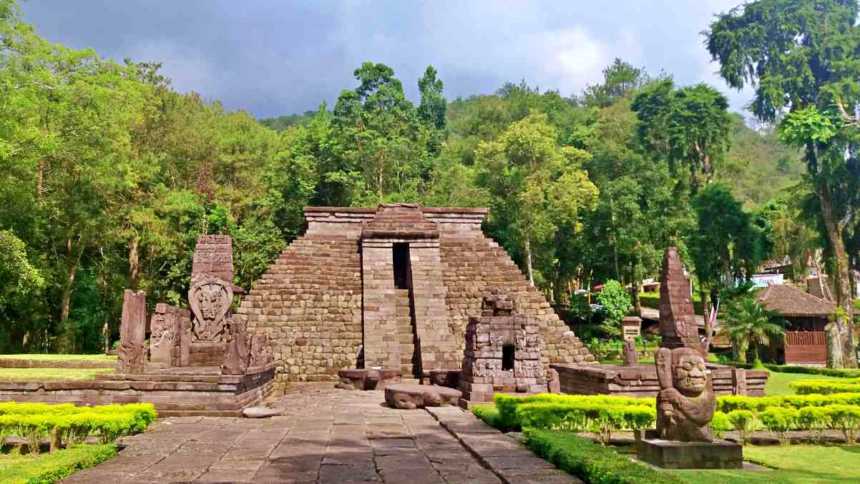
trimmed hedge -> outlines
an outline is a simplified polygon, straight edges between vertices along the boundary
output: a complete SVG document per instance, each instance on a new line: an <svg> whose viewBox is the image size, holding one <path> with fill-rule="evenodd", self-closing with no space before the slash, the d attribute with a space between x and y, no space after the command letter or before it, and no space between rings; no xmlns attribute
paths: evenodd
<svg viewBox="0 0 860 484"><path fill-rule="evenodd" d="M652 427L655 420L655 401L651 399L613 396L539 394L524 397L496 395L496 409L484 406L477 408L475 413L487 423L503 430L526 428L576 432L588 431L599 435L601 442L608 443L612 432L623 430L639 430ZM860 393L821 395L797 395L762 397L730 396L719 397L711 428L718 434L732 430L738 431L743 442L752 431L764 429L774 432L783 442L787 442L787 432L791 430L809 430L820 433L826 429L841 430L848 442L853 442L860 431Z"/></svg>
<svg viewBox="0 0 860 484"><path fill-rule="evenodd" d="M853 393L860 393L860 380L853 379L845 381L817 380L812 379L808 380L802 380L789 383L789 387L793 389L799 394L803 395L818 394Z"/></svg>
<svg viewBox="0 0 860 484"><path fill-rule="evenodd" d="M522 427L576 432L589 431L599 435L601 442L605 444L609 443L612 431L625 430L642 430L652 427L656 418L656 411L652 406L634 405L610 405L593 402L561 403L549 403L540 402L519 405L516 410L517 419Z"/></svg>
<svg viewBox="0 0 860 484"><path fill-rule="evenodd" d="M658 471L644 465L634 462L610 448L599 445L570 433L529 428L524 431L527 447L541 457L549 461L561 469L587 482L595 484L646 484L675 483L682 482L672 474Z"/></svg>
<svg viewBox="0 0 860 484"><path fill-rule="evenodd" d="M860 370L856 369L837 369L788 365L764 364L763 365L769 370L782 373L809 374L843 378L860 378Z"/></svg>
<svg viewBox="0 0 860 484"><path fill-rule="evenodd" d="M630 406L655 407L654 399L604 395L565 395L544 393L522 397L502 394L497 394L494 398L495 404L499 414L498 427L504 430L519 430L521 426L517 411L517 407L524 404L542 403L599 406Z"/></svg>
<svg viewBox="0 0 860 484"><path fill-rule="evenodd" d="M112 444L106 445L81 445L62 450L49 454L42 455L8 467L0 469L0 482L11 484L52 483L62 480L79 470L94 466L115 456L117 452L116 446Z"/></svg>
<svg viewBox="0 0 860 484"><path fill-rule="evenodd" d="M98 437L102 443L110 443L118 437L144 431L157 416L154 406L149 404L108 405L89 407L79 407L69 404L13 403L0 403L0 444L8 437L14 435L28 440L30 451L38 452L40 442L46 437L50 437L52 451L64 445L83 442L88 436Z"/></svg>

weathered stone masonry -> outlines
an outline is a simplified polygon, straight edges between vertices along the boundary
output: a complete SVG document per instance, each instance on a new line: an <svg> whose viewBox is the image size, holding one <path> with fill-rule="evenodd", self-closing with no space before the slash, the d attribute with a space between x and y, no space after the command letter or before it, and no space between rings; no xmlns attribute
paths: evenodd
<svg viewBox="0 0 860 484"><path fill-rule="evenodd" d="M378 209L306 207L307 232L288 247L249 292L237 312L246 316L249 331L263 331L269 336L281 378L291 381L336 380L338 369L356 367L362 358L365 365L401 369L405 376L441 369L459 368L462 362L465 329L470 316L480 316L483 296L494 289L516 301L521 314L538 319L546 346L542 363L589 363L594 359L551 308L541 293L530 285L504 250L480 231L487 209L450 208L422 208L412 204L381 205Z"/></svg>

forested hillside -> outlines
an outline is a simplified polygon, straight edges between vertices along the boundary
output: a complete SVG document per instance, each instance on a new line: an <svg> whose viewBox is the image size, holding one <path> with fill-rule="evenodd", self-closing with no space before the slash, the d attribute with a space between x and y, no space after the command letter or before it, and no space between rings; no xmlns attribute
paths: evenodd
<svg viewBox="0 0 860 484"><path fill-rule="evenodd" d="M781 146L773 132L754 132L728 111L725 97L706 85L676 86L669 77L656 77L619 60L608 59L604 80L580 93L541 92L525 83L505 84L496 93L446 101L443 77L431 66L417 82L421 97L416 104L405 97L401 81L389 66L368 62L355 69L355 84L345 87L333 107L322 104L316 112L258 121L245 112L230 112L193 94L175 92L156 64L110 62L92 51L78 51L47 42L20 20L13 2L0 0L0 301L0 351L25 350L97 351L104 323L116 334L123 288L145 289L149 301L180 302L187 287L194 240L201 233L224 233L233 236L238 285L248 288L280 251L303 230L301 208L306 205L367 206L396 201L442 206L490 206L486 230L510 252L526 274L556 302L566 302L573 289L614 278L628 284L656 274L662 249L676 243L695 266L701 287L720 287L727 274L747 277L762 259L795 246L792 230L774 231L771 221L793 219L798 207L781 197L783 188L800 184L802 168L796 150ZM717 231L703 215L715 212L732 215Z"/></svg>

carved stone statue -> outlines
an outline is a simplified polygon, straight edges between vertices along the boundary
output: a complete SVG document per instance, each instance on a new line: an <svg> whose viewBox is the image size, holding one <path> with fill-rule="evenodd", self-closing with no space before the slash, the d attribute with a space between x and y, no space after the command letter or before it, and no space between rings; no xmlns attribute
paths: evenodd
<svg viewBox="0 0 860 484"><path fill-rule="evenodd" d="M120 345L118 349L118 368L120 372L131 373L143 373L146 354L144 345L146 325L146 310L145 293L141 291L137 292L126 289L124 293L121 324L120 329Z"/></svg>
<svg viewBox="0 0 860 484"><path fill-rule="evenodd" d="M238 318L230 318L225 335L227 341L226 352L221 369L223 374L228 375L240 375L245 373L249 365L250 353L248 337L246 332L244 323Z"/></svg>
<svg viewBox="0 0 860 484"><path fill-rule="evenodd" d="M655 359L658 378L661 389L657 397L657 430L661 439L688 442L712 442L713 438L708 425L712 418L716 407L715 395L713 389L711 373L706 367L704 358L695 349L684 347L672 349L661 348L656 352Z"/></svg>
<svg viewBox="0 0 860 484"><path fill-rule="evenodd" d="M267 365L273 361L273 356L267 334L256 334L251 337L251 344L249 360L249 367L255 367Z"/></svg>
<svg viewBox="0 0 860 484"><path fill-rule="evenodd" d="M638 364L638 354L636 346L635 341L630 339L625 339L623 343L623 362L624 366L632 366Z"/></svg>
<svg viewBox="0 0 860 484"><path fill-rule="evenodd" d="M190 307L193 315L192 332L196 341L210 341L215 342L224 341L226 337L227 316L233 299L233 291L232 284L210 275L203 275L195 278L192 282L188 297Z"/></svg>

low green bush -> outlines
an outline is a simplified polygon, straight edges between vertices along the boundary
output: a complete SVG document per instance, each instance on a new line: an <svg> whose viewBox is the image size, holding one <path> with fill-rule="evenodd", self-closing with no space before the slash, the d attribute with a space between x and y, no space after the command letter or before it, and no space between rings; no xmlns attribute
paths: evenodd
<svg viewBox="0 0 860 484"><path fill-rule="evenodd" d="M52 451L61 446L82 442L89 436L97 437L104 443L111 442L121 435L128 435L145 430L157 415L153 405L149 404L108 405L88 407L79 407L69 404L11 403L1 403L0 408L0 439L15 435L27 439L29 448L34 452L38 452L40 442L50 435Z"/></svg>
<svg viewBox="0 0 860 484"><path fill-rule="evenodd" d="M789 407L768 407L762 412L758 414L758 418L766 429L773 432L777 435L780 442L784 444L788 442L787 435L787 431L797 428L799 413L797 409Z"/></svg>
<svg viewBox="0 0 860 484"><path fill-rule="evenodd" d="M713 416L710 426L712 430L717 437L721 437L724 432L734 430L730 420L728 418L727 414L719 411L716 411Z"/></svg>
<svg viewBox="0 0 860 484"><path fill-rule="evenodd" d="M856 439L857 431L860 430L860 407L849 405L833 405L826 407L831 428L837 429L842 431L847 443L854 443Z"/></svg>
<svg viewBox="0 0 860 484"><path fill-rule="evenodd" d="M803 395L814 394L856 393L860 393L860 380L854 379L844 381L820 380L808 379L810 380L801 380L789 383L789 387L793 389L799 394Z"/></svg>
<svg viewBox="0 0 860 484"><path fill-rule="evenodd" d="M758 397L740 396L723 396L717 398L717 410L724 412L729 412L736 409L741 409L753 411L762 411L769 407L784 407L801 408L811 406L824 406L836 404L855 405L860 405L860 393L836 393L830 394L788 395Z"/></svg>
<svg viewBox="0 0 860 484"><path fill-rule="evenodd" d="M624 430L642 430L652 427L655 421L656 413L654 407L638 405L608 405L603 403L589 402L565 403L547 403L539 402L519 405L516 411L517 418L522 427L579 432L588 431L598 434L601 440L605 444L609 442L612 432Z"/></svg>
<svg viewBox="0 0 860 484"><path fill-rule="evenodd" d="M499 412L494 404L480 404L472 406L471 411L479 418L490 426L498 428L499 426Z"/></svg>
<svg viewBox="0 0 860 484"><path fill-rule="evenodd" d="M747 437L752 431L756 430L758 424L755 413L749 410L737 409L731 411L726 414L728 420L734 430L738 431L743 444L747 443Z"/></svg>
<svg viewBox="0 0 860 484"><path fill-rule="evenodd" d="M817 367L812 367L788 365L764 364L765 368L772 371L783 373L808 374L842 378L860 378L860 370L856 369L837 369Z"/></svg>
<svg viewBox="0 0 860 484"><path fill-rule="evenodd" d="M537 403L578 404L622 406L634 406L655 407L654 399L604 395L564 395L544 393L522 397L502 394L497 394L494 399L499 415L499 428L505 430L519 430L521 426L516 412L519 405Z"/></svg>
<svg viewBox="0 0 860 484"><path fill-rule="evenodd" d="M561 469L587 482L595 484L646 484L675 483L680 482L677 477L634 462L612 449L599 445L570 433L529 428L524 431L527 446L538 455L549 461Z"/></svg>

